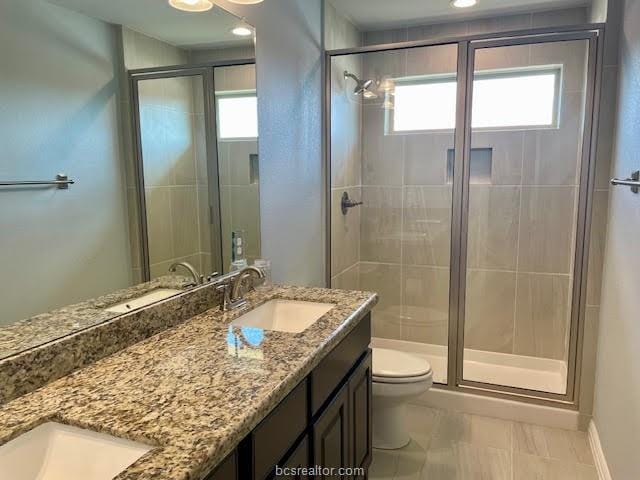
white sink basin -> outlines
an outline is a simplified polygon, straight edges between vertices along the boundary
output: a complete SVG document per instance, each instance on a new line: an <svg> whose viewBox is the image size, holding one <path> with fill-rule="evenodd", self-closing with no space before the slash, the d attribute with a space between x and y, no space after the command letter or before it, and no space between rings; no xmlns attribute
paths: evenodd
<svg viewBox="0 0 640 480"><path fill-rule="evenodd" d="M171 289L156 289L140 297L127 300L127 301L113 305L107 308L106 311L117 313L126 313L142 307L147 306L175 295L182 292L181 290Z"/></svg>
<svg viewBox="0 0 640 480"><path fill-rule="evenodd" d="M334 304L289 300L277 299L269 301L241 316L231 323L235 326L248 326L283 332L296 333L302 332L335 306Z"/></svg>
<svg viewBox="0 0 640 480"><path fill-rule="evenodd" d="M154 448L143 444L117 438L112 436L52 422L48 422L37 427L0 447L0 478L10 480L110 480L124 470L147 452Z"/></svg>

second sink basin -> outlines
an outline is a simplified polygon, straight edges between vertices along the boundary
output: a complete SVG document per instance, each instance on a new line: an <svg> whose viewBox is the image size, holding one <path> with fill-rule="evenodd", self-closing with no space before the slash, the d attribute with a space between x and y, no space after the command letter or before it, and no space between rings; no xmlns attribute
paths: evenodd
<svg viewBox="0 0 640 480"><path fill-rule="evenodd" d="M159 288L136 298L133 298L124 302L119 303L106 308L107 311L115 313L127 313L136 309L147 306L175 295L182 292L181 290L171 289L165 289Z"/></svg>
<svg viewBox="0 0 640 480"><path fill-rule="evenodd" d="M110 480L121 472L154 447L79 428L53 422L49 422L39 426L0 446L0 478L9 480Z"/></svg>
<svg viewBox="0 0 640 480"><path fill-rule="evenodd" d="M241 316L231 323L235 326L248 326L283 332L294 333L302 332L335 306L334 304L281 299L271 300Z"/></svg>

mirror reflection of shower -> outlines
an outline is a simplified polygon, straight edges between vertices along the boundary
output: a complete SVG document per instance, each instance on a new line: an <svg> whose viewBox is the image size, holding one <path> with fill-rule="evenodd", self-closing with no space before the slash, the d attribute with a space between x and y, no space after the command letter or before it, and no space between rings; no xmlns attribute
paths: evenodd
<svg viewBox="0 0 640 480"><path fill-rule="evenodd" d="M361 95L365 98L370 99L377 98L378 95L370 88L373 84L373 80L369 79L362 80L356 76L356 75L345 70L343 74L345 79L350 78L356 82L356 86L353 91L354 95Z"/></svg>

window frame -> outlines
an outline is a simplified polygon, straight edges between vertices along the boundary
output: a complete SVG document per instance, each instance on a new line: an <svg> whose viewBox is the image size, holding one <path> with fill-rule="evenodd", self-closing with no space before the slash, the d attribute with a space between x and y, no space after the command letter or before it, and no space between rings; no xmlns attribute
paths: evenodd
<svg viewBox="0 0 640 480"><path fill-rule="evenodd" d="M545 65L504 69L482 70L474 72L473 81L495 78L499 79L521 77L531 77L551 74L555 76L553 103L552 122L547 125L511 125L488 127L473 127L473 115L471 119L471 131L477 132L515 131L530 130L555 130L560 128L560 117L562 96L561 91L563 83L564 68L562 64L549 64ZM398 78L394 80L396 86L425 85L431 83L457 82L457 73L450 74L439 74L424 76ZM395 109L385 111L385 134L390 135L421 134L428 133L443 134L455 132L455 128L406 130L394 131Z"/></svg>
<svg viewBox="0 0 640 480"><path fill-rule="evenodd" d="M221 126L219 100L223 99L238 98L256 98L257 103L257 90L253 89L250 90L219 91L216 91L214 96L215 100L216 133L219 141L227 142L242 141L251 141L259 139L259 135L246 137L221 137ZM257 104L256 106L256 124L258 125Z"/></svg>

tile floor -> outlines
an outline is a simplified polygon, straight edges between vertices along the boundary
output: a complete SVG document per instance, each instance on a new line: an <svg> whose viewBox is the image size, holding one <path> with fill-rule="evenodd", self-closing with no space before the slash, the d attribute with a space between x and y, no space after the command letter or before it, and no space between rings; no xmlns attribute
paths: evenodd
<svg viewBox="0 0 640 480"><path fill-rule="evenodd" d="M556 429L480 416L432 409L428 407L409 405L409 421L412 439L411 443L402 449L393 451L375 450L370 471L370 480L598 480L586 433Z"/></svg>

